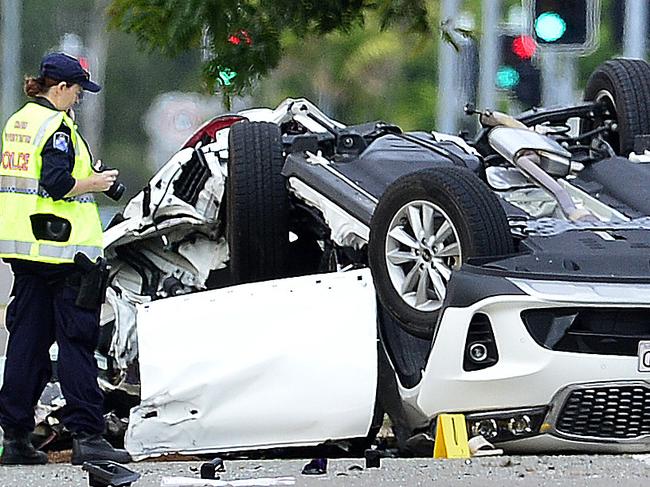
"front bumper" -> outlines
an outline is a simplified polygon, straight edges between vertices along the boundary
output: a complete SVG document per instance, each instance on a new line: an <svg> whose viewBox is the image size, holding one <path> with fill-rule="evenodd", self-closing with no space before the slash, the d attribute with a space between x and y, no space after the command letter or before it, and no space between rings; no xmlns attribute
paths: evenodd
<svg viewBox="0 0 650 487"><path fill-rule="evenodd" d="M511 452L583 451L597 453L642 452L650 450L650 420L648 410L648 403L650 396L650 382L633 381L613 381L573 384L557 392L548 406L501 411L488 411L466 414L468 436L481 435Z"/></svg>
<svg viewBox="0 0 650 487"><path fill-rule="evenodd" d="M430 355L419 384L413 389L399 391L412 413L410 423L417 427L432 422L440 413L463 413L468 415L546 406L547 412L537 431L523 439L506 438L502 444L498 437L491 440L510 451L558 451L629 452L650 451L650 373L639 371L638 357L553 350L541 345L531 335L522 318L522 312L533 309L549 309L576 306L583 308L649 308L650 286L642 284L625 284L537 281L503 278L518 289L516 294L497 294L485 289L487 297L464 306L451 306L446 309L439 323ZM494 363L479 370L467 370L467 347L472 319L478 314L486 316L489 320L499 359Z"/></svg>

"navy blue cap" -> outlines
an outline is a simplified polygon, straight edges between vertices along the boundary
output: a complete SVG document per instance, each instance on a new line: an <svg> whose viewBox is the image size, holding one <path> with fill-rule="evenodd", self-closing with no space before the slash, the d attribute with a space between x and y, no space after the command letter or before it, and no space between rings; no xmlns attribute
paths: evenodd
<svg viewBox="0 0 650 487"><path fill-rule="evenodd" d="M82 67L78 59L61 52L54 52L46 55L41 62L40 71L40 76L50 78L57 81L62 81L79 84L85 90L96 93L100 91L101 87L97 84L91 81L89 72Z"/></svg>

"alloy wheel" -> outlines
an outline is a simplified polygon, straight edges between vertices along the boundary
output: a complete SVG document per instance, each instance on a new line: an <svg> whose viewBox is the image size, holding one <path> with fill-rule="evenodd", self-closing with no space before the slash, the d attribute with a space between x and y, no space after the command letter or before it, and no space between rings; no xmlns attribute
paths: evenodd
<svg viewBox="0 0 650 487"><path fill-rule="evenodd" d="M442 305L452 270L459 268L462 261L462 251L457 231L448 215L438 206L427 200L418 200L407 203L392 217L386 238L386 264L392 284L399 295L407 304L418 311L429 312L439 309Z"/></svg>

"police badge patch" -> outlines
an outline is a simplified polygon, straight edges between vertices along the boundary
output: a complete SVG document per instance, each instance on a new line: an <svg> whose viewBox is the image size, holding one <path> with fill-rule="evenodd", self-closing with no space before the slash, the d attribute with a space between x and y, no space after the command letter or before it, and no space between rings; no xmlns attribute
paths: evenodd
<svg viewBox="0 0 650 487"><path fill-rule="evenodd" d="M54 134L53 144L54 148L61 151L66 152L68 151L69 143L69 135L63 132L58 132Z"/></svg>

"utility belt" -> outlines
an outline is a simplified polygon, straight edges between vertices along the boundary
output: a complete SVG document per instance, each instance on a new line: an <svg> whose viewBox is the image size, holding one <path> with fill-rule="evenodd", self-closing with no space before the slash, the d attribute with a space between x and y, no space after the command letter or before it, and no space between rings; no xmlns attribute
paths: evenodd
<svg viewBox="0 0 650 487"><path fill-rule="evenodd" d="M16 277L30 275L45 282L50 289L57 289L64 286L76 290L77 294L75 304L85 309L97 310L105 300L105 295L108 282L110 268L105 259L99 258L96 263L92 261L84 254L79 253L75 255L75 264L53 264L12 258L3 260L10 265ZM12 297L14 292L15 286L12 290Z"/></svg>
<svg viewBox="0 0 650 487"><path fill-rule="evenodd" d="M95 263L83 253L77 252L74 257L75 271L66 277L66 284L79 290L75 303L79 307L91 310L97 310L105 300L105 295L109 274L109 267L105 259L99 257ZM30 216L34 236L38 239L59 242L66 242L70 237L72 226L69 220L57 216L53 214L35 214Z"/></svg>
<svg viewBox="0 0 650 487"><path fill-rule="evenodd" d="M91 261L85 254L77 253L74 258L74 262L80 271L72 274L66 278L66 284L74 288L78 288L78 292L75 304L80 307L85 309L94 310L99 309L101 305L105 302L105 296L109 278L110 267L105 259L100 257L96 262Z"/></svg>

